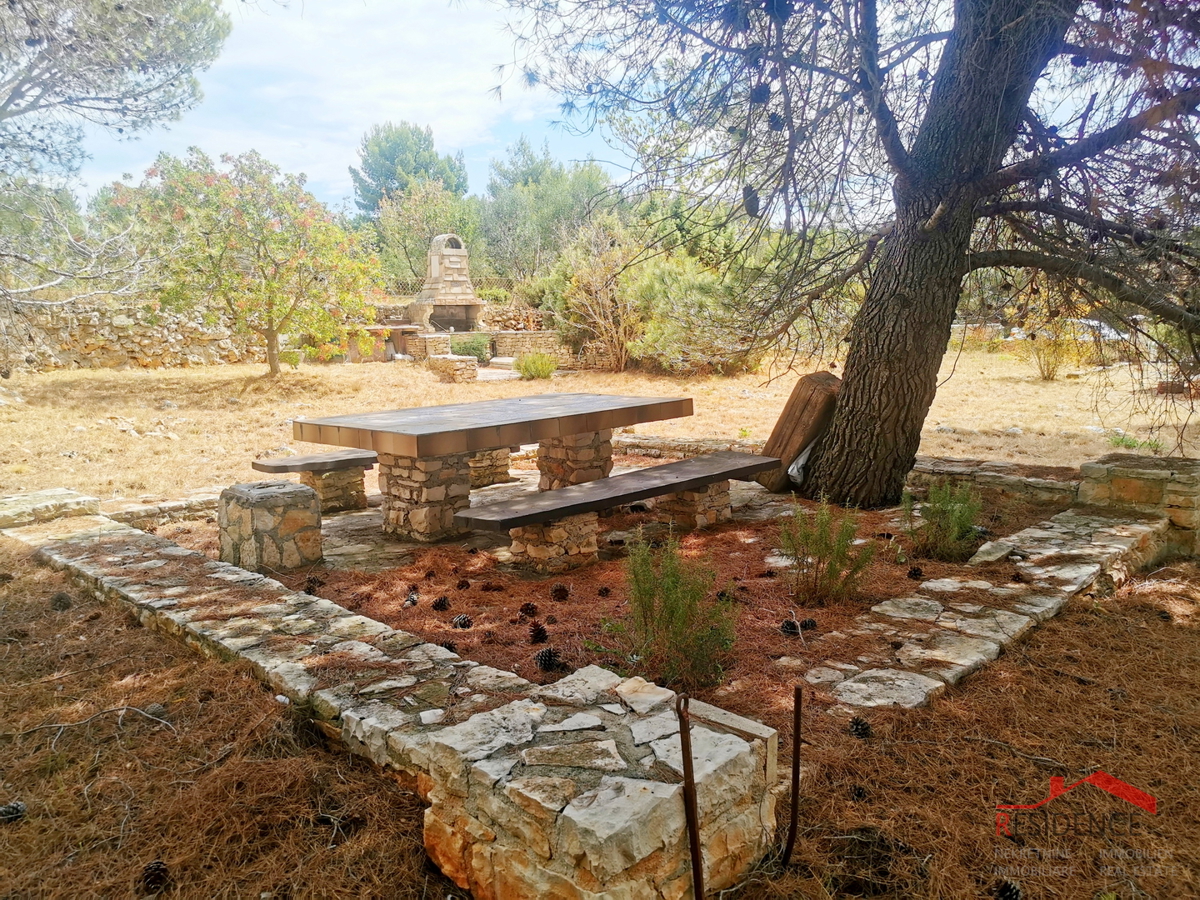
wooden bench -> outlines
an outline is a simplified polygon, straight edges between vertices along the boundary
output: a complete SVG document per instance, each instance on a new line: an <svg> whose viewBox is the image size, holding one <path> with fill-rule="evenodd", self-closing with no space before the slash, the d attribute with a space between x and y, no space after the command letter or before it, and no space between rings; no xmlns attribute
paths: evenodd
<svg viewBox="0 0 1200 900"><path fill-rule="evenodd" d="M475 529L510 532L513 558L544 571L554 571L583 564L597 557L598 512L640 500L669 495L657 508L658 516L688 529L730 519L729 480L750 480L757 474L780 467L779 459L729 451L706 455L464 510L455 515L456 524Z"/></svg>
<svg viewBox="0 0 1200 900"><path fill-rule="evenodd" d="M364 473L377 463L376 453L372 451L350 449L323 454L254 460L250 466L258 471L276 474L300 472L302 483L314 489L320 499L322 513L367 508L364 480Z"/></svg>

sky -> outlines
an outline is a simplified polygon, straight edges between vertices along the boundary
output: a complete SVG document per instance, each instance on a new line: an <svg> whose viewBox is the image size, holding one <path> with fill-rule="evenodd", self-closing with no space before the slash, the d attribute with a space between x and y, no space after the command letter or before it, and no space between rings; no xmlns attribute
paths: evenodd
<svg viewBox="0 0 1200 900"><path fill-rule="evenodd" d="M493 90L502 81L495 68L513 59L514 41L505 28L507 13L492 0L293 0L285 5L266 0L257 3L223 0L234 25L218 61L199 76L205 99L176 122L128 137L98 132L89 133L85 147L91 158L80 170L81 193L88 194L128 173L136 183L161 150L180 155L196 145L212 157L254 149L287 172L307 174L309 189L323 202L339 207L354 197L348 167L357 164L360 140L372 124L405 121L432 128L438 153L465 153L471 193L485 193L490 159L500 157L524 134L538 147L548 139L552 156L565 161L596 156L617 174L621 157L596 134L576 137L551 124L559 117L556 98L547 91L509 82L497 97Z"/></svg>

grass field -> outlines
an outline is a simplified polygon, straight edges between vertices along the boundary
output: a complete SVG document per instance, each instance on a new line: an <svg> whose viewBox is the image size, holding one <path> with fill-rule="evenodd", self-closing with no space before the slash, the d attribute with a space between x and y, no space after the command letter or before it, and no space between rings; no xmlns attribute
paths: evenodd
<svg viewBox="0 0 1200 900"><path fill-rule="evenodd" d="M256 456L276 454L285 446L300 452L318 452L320 448L293 442L290 421L294 418L471 401L557 391L693 397L697 414L689 418L638 426L638 431L661 435L766 439L796 379L796 374L678 379L637 374L568 373L551 381L492 381L458 385L442 384L418 364L397 363L303 368L274 380L262 378L262 365L147 371L76 370L14 377L0 394L0 495L56 487L69 487L104 498L179 497L185 490L259 479L249 465ZM1049 465L1074 465L1112 451L1115 427L1127 432L1126 443L1150 440L1154 415L1139 408L1150 396L1134 390L1125 369L1042 383L1028 362L1003 353L967 352L947 354L938 395L927 421L920 452L932 455L998 459ZM1194 456L1197 431L1189 426L1183 450ZM1175 448L1176 429L1159 436L1164 452ZM1186 402L1168 410L1178 420Z"/></svg>

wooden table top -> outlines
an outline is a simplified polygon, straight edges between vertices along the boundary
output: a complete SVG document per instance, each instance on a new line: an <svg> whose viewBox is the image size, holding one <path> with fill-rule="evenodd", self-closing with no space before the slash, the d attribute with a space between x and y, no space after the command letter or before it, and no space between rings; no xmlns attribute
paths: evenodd
<svg viewBox="0 0 1200 900"><path fill-rule="evenodd" d="M297 420L292 423L295 440L370 450L401 456L427 457L502 448L583 433L693 415L692 398L641 397L578 393L552 393L525 397Z"/></svg>

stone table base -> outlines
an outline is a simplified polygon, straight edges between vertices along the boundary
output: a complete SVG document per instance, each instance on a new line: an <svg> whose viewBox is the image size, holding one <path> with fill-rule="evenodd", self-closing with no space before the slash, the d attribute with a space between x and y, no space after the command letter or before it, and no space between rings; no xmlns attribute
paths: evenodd
<svg viewBox="0 0 1200 900"><path fill-rule="evenodd" d="M509 530L512 541L510 551L514 562L540 572L556 572L581 566L598 559L598 517L596 513L588 513L543 524L530 525Z"/></svg>
<svg viewBox="0 0 1200 900"><path fill-rule="evenodd" d="M470 482L472 488L481 488L496 484L502 484L511 482L515 480L510 474L511 452L509 448L499 448L501 449L480 451L471 455L469 460L470 472Z"/></svg>
<svg viewBox="0 0 1200 900"><path fill-rule="evenodd" d="M575 484L584 483L607 477L612 469L612 429L597 431L540 441L537 460L540 473L539 490L551 490Z"/></svg>
<svg viewBox="0 0 1200 900"><path fill-rule="evenodd" d="M378 453L380 491L383 499L383 531L423 541L434 541L460 533L464 530L454 524L454 514L470 506L471 469L469 463L471 454L461 453L438 457L419 458Z"/></svg>

